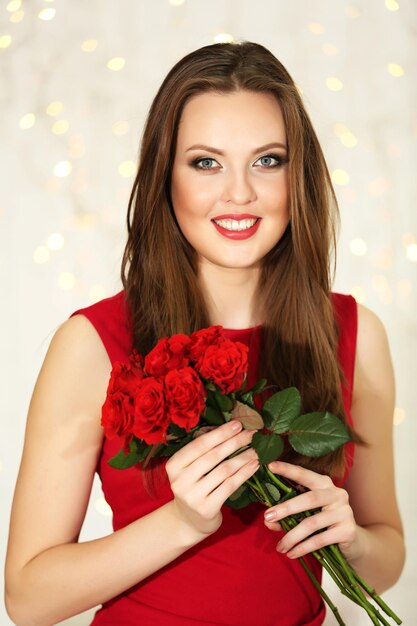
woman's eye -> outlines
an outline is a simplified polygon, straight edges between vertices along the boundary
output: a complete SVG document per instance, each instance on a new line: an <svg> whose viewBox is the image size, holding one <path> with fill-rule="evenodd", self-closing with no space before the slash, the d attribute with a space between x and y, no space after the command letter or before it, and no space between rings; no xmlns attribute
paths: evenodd
<svg viewBox="0 0 417 626"><path fill-rule="evenodd" d="M206 157L204 158L199 158L192 161L192 166L196 167L198 169L203 169L207 170L212 169L214 168L209 166L212 162L215 163L215 159L214 159Z"/></svg>
<svg viewBox="0 0 417 626"><path fill-rule="evenodd" d="M259 158L258 161L261 161L261 165L265 167L270 168L278 167L282 165L287 162L289 160L284 158L278 155L266 155ZM271 160L276 162L271 164Z"/></svg>

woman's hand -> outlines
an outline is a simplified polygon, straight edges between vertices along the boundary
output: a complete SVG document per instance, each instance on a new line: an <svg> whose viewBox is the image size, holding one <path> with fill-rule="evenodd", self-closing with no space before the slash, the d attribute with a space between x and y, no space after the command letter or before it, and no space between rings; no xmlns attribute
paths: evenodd
<svg viewBox="0 0 417 626"><path fill-rule="evenodd" d="M221 508L227 498L257 471L259 464L257 454L251 447L230 459L224 460L231 454L250 443L255 430L242 430L242 424L236 420L230 421L196 438L170 457L166 464L166 469L173 493L176 513L191 529L203 537L213 533L220 527L222 520Z"/></svg>
<svg viewBox="0 0 417 626"><path fill-rule="evenodd" d="M286 533L277 544L277 550L291 558L298 558L330 544L338 544L345 557L350 560L359 557L361 550L359 544L358 528L350 505L347 491L336 486L329 477L298 466L280 461L276 461L267 465L271 471L309 489L309 491L269 508L265 515L265 524L269 529L277 531L281 530L279 520L289 515L315 509L321 510L300 522L297 526ZM323 531L313 535L318 531Z"/></svg>

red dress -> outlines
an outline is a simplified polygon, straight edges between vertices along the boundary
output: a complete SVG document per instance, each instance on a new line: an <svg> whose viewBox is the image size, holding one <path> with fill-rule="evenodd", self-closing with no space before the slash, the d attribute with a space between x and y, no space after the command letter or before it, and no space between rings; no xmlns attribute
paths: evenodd
<svg viewBox="0 0 417 626"><path fill-rule="evenodd" d="M158 571L103 605L95 614L92 625L161 626L317 626L323 623L326 607L298 562L276 552L275 547L281 535L266 528L263 521L264 505L253 503L236 512L225 505L222 510L223 522L218 531ZM110 467L107 462L121 447L120 441L104 439L96 470L101 478L104 495L113 512L113 527L116 531L161 506L173 497L169 484L159 491L157 498L152 499L144 489L139 468L119 470ZM80 313L87 317L96 329L108 353L111 362L127 359L131 349L131 337L123 290L117 294L75 312L70 316ZM331 293L336 318L341 329L338 355L348 383L343 387L344 404L349 420L351 402L357 327L357 306L353 296ZM260 344L261 326L250 329L226 331L229 337L250 344L250 382L254 380ZM317 577L321 578L321 568L313 557L307 555L307 560ZM347 472L353 463L353 444L346 444Z"/></svg>

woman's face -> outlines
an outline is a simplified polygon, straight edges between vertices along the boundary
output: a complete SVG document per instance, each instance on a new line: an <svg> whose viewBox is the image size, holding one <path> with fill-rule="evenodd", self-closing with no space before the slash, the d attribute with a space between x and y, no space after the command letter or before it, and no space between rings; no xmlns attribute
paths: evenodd
<svg viewBox="0 0 417 626"><path fill-rule="evenodd" d="M171 199L178 224L187 240L197 252L201 263L209 263L225 268L257 268L261 260L280 240L289 222L288 195L288 171L285 126L280 106L272 94L241 90L230 94L206 93L196 95L186 102L180 121L171 182Z"/></svg>

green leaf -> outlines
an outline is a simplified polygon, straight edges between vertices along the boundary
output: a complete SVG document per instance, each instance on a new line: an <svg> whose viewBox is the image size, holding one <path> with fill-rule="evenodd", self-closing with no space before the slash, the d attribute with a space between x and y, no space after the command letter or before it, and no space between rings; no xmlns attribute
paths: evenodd
<svg viewBox="0 0 417 626"><path fill-rule="evenodd" d="M255 500L252 497L251 493L247 485L243 484L228 498L226 499L225 504L233 509L240 509L246 506Z"/></svg>
<svg viewBox="0 0 417 626"><path fill-rule="evenodd" d="M277 459L283 451L284 444L282 439L279 435L273 434L268 434L260 432L256 432L252 438L252 446L257 453L261 464L267 464Z"/></svg>
<svg viewBox="0 0 417 626"><path fill-rule="evenodd" d="M351 439L344 425L338 417L328 412L313 412L297 417L291 422L290 431L288 438L289 443L298 453L312 457L319 457L333 451Z"/></svg>
<svg viewBox="0 0 417 626"><path fill-rule="evenodd" d="M249 391L254 395L258 394L259 393L266 387L267 383L267 379L260 379Z"/></svg>
<svg viewBox="0 0 417 626"><path fill-rule="evenodd" d="M273 484L266 482L264 485L272 498L273 498L274 502L275 503L279 502L281 498L281 494L277 486Z"/></svg>
<svg viewBox="0 0 417 626"><path fill-rule="evenodd" d="M266 426L271 430L277 434L288 432L289 426L293 419L299 416L301 408L301 398L298 389L294 387L290 387L276 393L265 401L262 412L264 416Z"/></svg>
<svg viewBox="0 0 417 626"><path fill-rule="evenodd" d="M118 469L127 469L131 467L144 460L152 446L147 444L143 444L139 447L136 441L135 443L130 442L130 451L127 456L121 448L118 453L107 462L112 467Z"/></svg>
<svg viewBox="0 0 417 626"><path fill-rule="evenodd" d="M176 437L180 438L184 437L187 433L187 431L173 422L171 422L168 429L168 432Z"/></svg>
<svg viewBox="0 0 417 626"><path fill-rule="evenodd" d="M230 398L226 395L219 392L216 392L214 395L218 406L221 411L227 412L232 410L233 406L233 402L231 398Z"/></svg>
<svg viewBox="0 0 417 626"><path fill-rule="evenodd" d="M210 425L220 425L224 423L225 421L223 416L219 411L214 408L210 406L206 406L204 416L206 422Z"/></svg>

